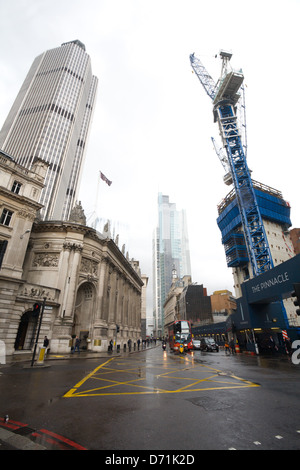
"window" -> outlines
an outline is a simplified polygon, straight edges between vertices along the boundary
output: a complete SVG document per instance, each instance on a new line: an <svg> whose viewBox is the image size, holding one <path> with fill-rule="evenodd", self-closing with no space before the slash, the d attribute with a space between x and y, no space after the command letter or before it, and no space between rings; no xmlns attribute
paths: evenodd
<svg viewBox="0 0 300 470"><path fill-rule="evenodd" d="M8 243L7 240L0 240L0 268L1 268L2 263L6 249Z"/></svg>
<svg viewBox="0 0 300 470"><path fill-rule="evenodd" d="M2 224L9 227L11 219L13 214L13 212L7 209L3 209L3 211L0 220L0 224Z"/></svg>
<svg viewBox="0 0 300 470"><path fill-rule="evenodd" d="M91 287L89 286L85 286L84 288L84 292L85 300L91 299L93 296L93 292Z"/></svg>
<svg viewBox="0 0 300 470"><path fill-rule="evenodd" d="M20 190L20 189L22 185L20 182L16 181L14 181L11 191L15 193L15 194L19 194Z"/></svg>

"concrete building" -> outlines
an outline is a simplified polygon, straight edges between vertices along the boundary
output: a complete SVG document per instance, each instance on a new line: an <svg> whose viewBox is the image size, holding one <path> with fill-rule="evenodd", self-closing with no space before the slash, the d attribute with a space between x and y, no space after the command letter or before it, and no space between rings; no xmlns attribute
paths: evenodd
<svg viewBox="0 0 300 470"><path fill-rule="evenodd" d="M92 75L91 60L85 50L85 46L79 40L63 43L60 47L49 50L36 57L25 79L0 132L0 149L10 155L15 162L29 169L36 158L46 161L48 165L45 181L45 186L40 195L39 201L43 206L39 215L45 220L67 220L78 196L78 192L81 173L94 106L98 82L97 78Z"/></svg>
<svg viewBox="0 0 300 470"><path fill-rule="evenodd" d="M38 319L33 310L34 303L45 303L40 335L40 342L46 334L50 341L51 352L63 353L70 352L76 334L81 338L81 347L94 351L107 351L109 339L112 339L118 348L123 348L129 338L134 344L141 335L142 290L143 286L138 261L127 259L107 230L102 234L85 225L85 217L79 203L71 213L71 221L38 221L35 216L42 206L38 203L46 175L48 164L40 159L34 161L30 170L20 166L10 157L2 152L0 156L1 181L0 186L1 203L0 240L1 255L0 276L0 343L5 345L7 355L32 350Z"/></svg>

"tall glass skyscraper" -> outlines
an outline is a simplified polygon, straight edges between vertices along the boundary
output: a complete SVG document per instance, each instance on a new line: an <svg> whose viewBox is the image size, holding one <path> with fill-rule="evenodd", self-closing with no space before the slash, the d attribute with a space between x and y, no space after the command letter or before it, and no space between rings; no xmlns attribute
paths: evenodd
<svg viewBox="0 0 300 470"><path fill-rule="evenodd" d="M92 73L90 58L86 52L84 44L76 40L63 44L59 47L46 51L35 59L19 92L4 124L0 132L0 149L6 152L19 164L29 169L35 159L39 158L49 163L45 187L42 192L40 202L45 206L41 211L41 217L45 220L50 219L67 220L76 199L91 118L94 106L98 80Z"/></svg>
<svg viewBox="0 0 300 470"><path fill-rule="evenodd" d="M154 311L154 327L157 335L163 334L164 326L164 319L163 306L172 283L172 272L175 268L178 279L186 275L191 275L191 267L187 223L185 210L178 211L175 204L169 202L169 196L158 193L158 226L155 231L153 239L153 287L154 291L153 295Z"/></svg>

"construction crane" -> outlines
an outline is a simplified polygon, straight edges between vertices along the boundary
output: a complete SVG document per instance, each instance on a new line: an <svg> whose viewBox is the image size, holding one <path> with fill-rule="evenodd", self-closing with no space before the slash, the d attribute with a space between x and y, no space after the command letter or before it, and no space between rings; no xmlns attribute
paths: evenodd
<svg viewBox="0 0 300 470"><path fill-rule="evenodd" d="M242 223L247 250L252 270L253 276L257 276L274 267L268 242L252 182L251 175L248 167L241 135L243 131L239 126L236 111L241 96L240 92L244 78L242 71L234 71L229 64L232 54L221 50L220 55L222 62L221 76L216 84L200 60L194 53L190 55L190 62L193 69L207 94L212 99L214 122L218 123L223 146L226 152L227 160L221 150L217 148L214 141L215 149L225 170L229 165L229 170L235 190L237 201Z"/></svg>
<svg viewBox="0 0 300 470"><path fill-rule="evenodd" d="M230 169L227 157L223 150L223 147L218 148L215 140L212 136L211 139L214 146L215 151L226 173L223 178L224 182L226 185L230 185L233 183L230 171Z"/></svg>

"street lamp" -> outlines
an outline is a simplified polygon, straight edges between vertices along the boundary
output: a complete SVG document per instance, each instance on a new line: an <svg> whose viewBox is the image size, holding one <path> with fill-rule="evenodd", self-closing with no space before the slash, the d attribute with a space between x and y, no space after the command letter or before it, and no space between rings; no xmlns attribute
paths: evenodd
<svg viewBox="0 0 300 470"><path fill-rule="evenodd" d="M32 230L28 229L21 235L20 234L20 239L23 239L24 235L30 232Z"/></svg>

